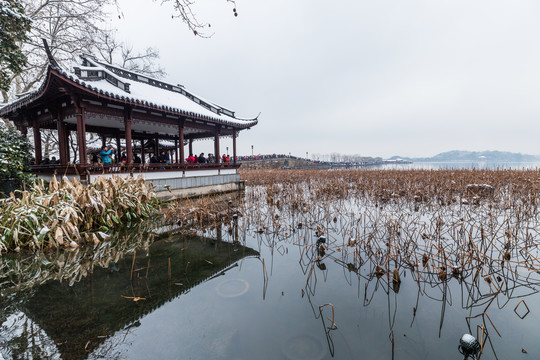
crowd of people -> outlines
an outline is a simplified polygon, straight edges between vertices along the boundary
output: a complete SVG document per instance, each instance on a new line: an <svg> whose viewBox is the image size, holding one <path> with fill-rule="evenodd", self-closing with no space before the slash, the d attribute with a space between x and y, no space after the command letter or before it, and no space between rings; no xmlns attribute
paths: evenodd
<svg viewBox="0 0 540 360"><path fill-rule="evenodd" d="M125 151L120 154L112 147L104 146L101 151L92 153L91 156L91 163L108 165L117 164L127 164L127 156ZM138 153L133 153L133 164L174 164L173 157L170 150L164 150L156 154L150 154L149 161L145 162ZM190 154L185 160L185 164L203 164L207 163L211 164L216 163L216 156L210 153L206 154L202 153L199 155ZM238 156L236 158L237 162L268 159L299 158L295 156L280 154L258 154L260 155ZM51 159L47 158L43 159L39 165L60 164L60 160L53 156ZM234 159L227 154L223 154L219 159L219 163L226 164L231 163Z"/></svg>
<svg viewBox="0 0 540 360"><path fill-rule="evenodd" d="M52 158L46 157L43 159L42 160L39 165L56 165L60 164L60 160L58 159L54 156L50 157ZM32 159L30 164L34 164L35 160L36 159Z"/></svg>
<svg viewBox="0 0 540 360"><path fill-rule="evenodd" d="M101 151L90 154L92 164L102 164L106 165L119 164L127 164L127 157L126 152L123 152L119 155L113 147L104 146ZM133 153L133 164L142 164L146 163L153 164L170 164L174 163L170 149L166 151L162 151L158 154L151 154L148 162L144 161L138 153ZM210 153L206 154L202 153L199 155L190 154L184 161L188 164L202 164L207 163L211 164L216 163L216 156ZM267 159L290 158L297 158L293 156L281 154L268 154L266 155L236 156L237 162L244 161ZM60 160L54 156L51 158L46 158L41 161L40 165L60 164ZM220 157L220 163L227 164L231 163L233 159L230 155L224 154Z"/></svg>
<svg viewBox="0 0 540 360"><path fill-rule="evenodd" d="M236 162L272 159L300 159L319 164L326 164L336 166L357 166L382 163L381 159L373 159L373 161L354 162L348 161L323 161L282 154L261 154L257 155L236 156ZM103 165L122 164L124 165L128 163L126 152L119 153L112 147L104 146L101 151L92 153L90 163L94 165L103 164ZM223 154L217 161L215 155L210 153L200 153L200 155L190 154L185 160L185 164L191 165L202 164L216 164L214 163L228 164L235 161L232 157L227 154ZM133 164L171 164L175 163L171 150L163 150L158 153L150 154L148 162L137 153L133 153ZM40 163L40 165L60 165L60 161L54 155L50 158L46 157Z"/></svg>
<svg viewBox="0 0 540 360"><path fill-rule="evenodd" d="M237 156L237 161L247 161L256 160L271 159L292 158L297 158L297 157L289 155L281 154L265 154L263 155L259 154L259 155L239 156Z"/></svg>
<svg viewBox="0 0 540 360"><path fill-rule="evenodd" d="M256 160L273 159L283 159L287 158L294 159L304 159L299 157L289 155L281 154L259 154L257 155L236 156L236 160L237 162L246 161ZM233 160L233 159L234 158L224 154L222 157L222 163L228 163Z"/></svg>
<svg viewBox="0 0 540 360"><path fill-rule="evenodd" d="M196 155L190 154L188 158L186 158L186 162L189 164L193 164L216 163L216 158L213 154L209 153L208 154L206 158L204 153L202 153L198 156ZM225 164L229 164L231 160L230 156L225 154L223 154L219 161L220 162Z"/></svg>
<svg viewBox="0 0 540 360"><path fill-rule="evenodd" d="M119 154L115 148L107 146L103 146L101 150L90 154L90 163L94 165L101 164L105 165L122 164L127 164L128 161L126 151ZM234 160L230 155L224 154L216 161L215 155L211 153L202 153L198 155L191 154L185 159L185 163L190 165L197 164L212 164L216 163L229 164ZM156 153L149 154L149 161L147 162L137 153L133 153L133 164L174 164L173 157L171 150L163 151ZM266 159L279 158L293 158L292 156L279 154L273 154L269 155L237 156L236 160L239 162L242 161ZM61 164L54 155L51 159L47 157L41 161L40 165L46 165Z"/></svg>
<svg viewBox="0 0 540 360"><path fill-rule="evenodd" d="M96 164L112 165L113 164L127 164L127 157L124 151L121 156L117 156L115 148L104 146L100 152L96 152L92 154L91 163ZM159 154L151 153L148 164L174 164L173 157L170 150L165 151L163 149ZM216 157L209 152L206 157L202 152L199 156L191 154L185 159L185 163L190 164L204 164L206 163L211 164L216 163ZM133 153L133 164L144 164L147 162L140 158L139 153ZM228 164L231 162L231 156L224 154L219 159L219 163Z"/></svg>

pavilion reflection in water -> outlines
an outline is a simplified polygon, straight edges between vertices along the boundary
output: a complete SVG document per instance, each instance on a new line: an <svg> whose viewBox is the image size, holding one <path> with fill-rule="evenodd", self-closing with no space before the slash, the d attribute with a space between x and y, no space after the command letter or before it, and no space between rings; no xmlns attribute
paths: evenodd
<svg viewBox="0 0 540 360"><path fill-rule="evenodd" d="M138 325L139 320L198 285L220 275L237 266L240 259L259 255L257 251L238 244L197 237L189 237L158 241L153 244L147 252L125 257L107 268L96 268L93 273L72 286L53 280L33 290L21 303L20 312L13 316L26 317L33 327L32 332L25 329L16 329L4 323L0 331L0 349L6 354L17 358L17 354L32 354L31 358L47 358L84 359L108 339L120 331Z"/></svg>

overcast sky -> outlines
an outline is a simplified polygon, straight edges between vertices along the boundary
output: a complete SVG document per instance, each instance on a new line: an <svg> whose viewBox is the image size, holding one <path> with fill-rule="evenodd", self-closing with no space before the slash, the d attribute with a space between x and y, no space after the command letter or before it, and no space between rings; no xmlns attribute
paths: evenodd
<svg viewBox="0 0 540 360"><path fill-rule="evenodd" d="M231 5L224 0L198 0L194 8L200 20L211 24L211 39L196 38L180 20L171 18L172 8L150 0L120 0L122 19L113 18L112 25L119 28L119 37L137 48L152 46L159 50L167 81L181 84L201 96L236 111L241 117L253 117L261 112L258 125L238 137L238 154L250 154L252 144L256 153L290 153L300 156L335 152L371 156L430 156L449 150L498 150L540 155L540 0L382 0L237 0L238 17L234 17Z"/></svg>

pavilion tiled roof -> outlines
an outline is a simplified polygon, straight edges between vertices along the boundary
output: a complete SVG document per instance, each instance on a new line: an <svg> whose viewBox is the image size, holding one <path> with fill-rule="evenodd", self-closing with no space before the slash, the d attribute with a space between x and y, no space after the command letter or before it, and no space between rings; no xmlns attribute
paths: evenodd
<svg viewBox="0 0 540 360"><path fill-rule="evenodd" d="M180 115L189 116L239 128L250 128L258 123L258 117L250 119L243 119L236 116L235 112L204 99L194 94L181 85L173 85L160 80L119 67L101 62L89 55L82 55L82 66L73 66L73 72L63 69L50 56L50 61L47 76L36 90L20 95L18 99L4 105L0 104L0 116L4 116L15 110L28 104L39 98L46 90L46 86L52 71L56 72L59 76L84 88L98 96L107 97L120 102L124 102L136 106L141 106Z"/></svg>

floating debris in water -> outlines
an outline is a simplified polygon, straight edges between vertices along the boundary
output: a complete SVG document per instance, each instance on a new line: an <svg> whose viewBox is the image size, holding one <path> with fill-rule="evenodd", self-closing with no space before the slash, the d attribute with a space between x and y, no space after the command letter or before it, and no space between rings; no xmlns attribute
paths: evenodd
<svg viewBox="0 0 540 360"><path fill-rule="evenodd" d="M134 301L135 302L141 301L142 300L146 300L146 298L140 297L130 297L122 295L120 296L127 299L130 299Z"/></svg>
<svg viewBox="0 0 540 360"><path fill-rule="evenodd" d="M471 355L475 355L479 352L481 348L480 344L475 337L467 333L462 336L460 340L460 344L458 348L461 354L465 355L467 357Z"/></svg>
<svg viewBox="0 0 540 360"><path fill-rule="evenodd" d="M524 319L530 312L530 310L526 303L522 298L518 303L514 309L514 311L516 314L520 319ZM522 303L525 306L526 312L525 312L522 314L521 315L518 311L518 309Z"/></svg>
<svg viewBox="0 0 540 360"><path fill-rule="evenodd" d="M397 284L401 283L401 281L399 271L398 269L394 269L393 276L393 282Z"/></svg>

